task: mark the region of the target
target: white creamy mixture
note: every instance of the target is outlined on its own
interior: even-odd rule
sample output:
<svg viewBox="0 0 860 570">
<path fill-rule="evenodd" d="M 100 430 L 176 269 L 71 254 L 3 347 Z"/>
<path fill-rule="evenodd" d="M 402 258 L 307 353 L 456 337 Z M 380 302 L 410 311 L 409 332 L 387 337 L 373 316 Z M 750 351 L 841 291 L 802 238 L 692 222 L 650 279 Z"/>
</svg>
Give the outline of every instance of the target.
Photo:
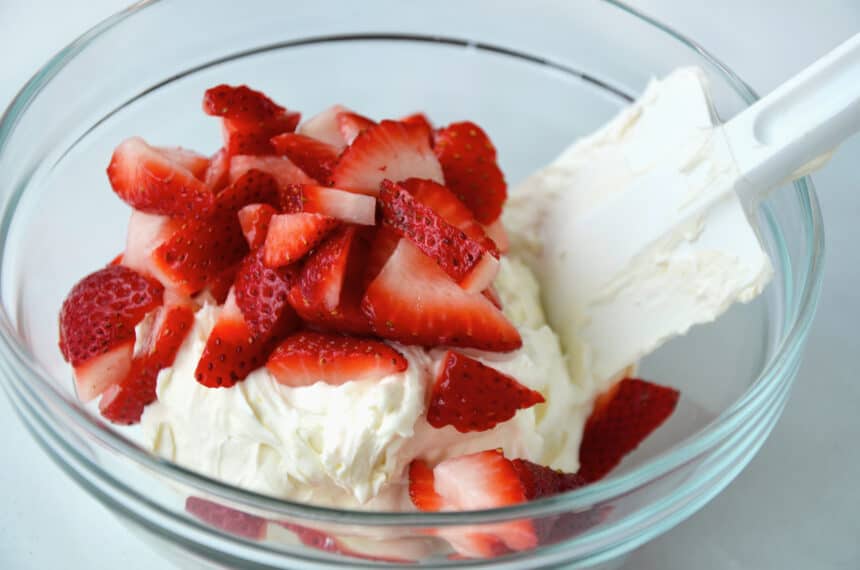
<svg viewBox="0 0 860 570">
<path fill-rule="evenodd" d="M 461 434 L 452 428 L 433 429 L 424 418 L 426 392 L 443 352 L 396 345 L 410 363 L 406 372 L 375 381 L 291 388 L 278 384 L 263 367 L 230 389 L 210 389 L 196 383 L 193 373 L 219 309 L 205 305 L 173 366 L 159 374 L 158 401 L 146 408 L 141 422 L 146 444 L 165 458 L 226 482 L 274 496 L 334 506 L 389 510 L 413 509 L 406 491 L 405 469 L 416 456 L 433 462 L 467 453 L 502 447 L 507 457 L 520 457 L 575 473 L 581 432 L 594 397 L 626 368 L 673 336 L 684 333 L 693 325 L 715 319 L 736 300 L 747 301 L 762 291 L 771 275 L 770 263 L 736 196 L 714 195 L 722 176 L 732 175 L 732 164 L 713 137 L 713 120 L 699 71 L 687 69 L 651 83 L 644 95 L 603 129 L 571 146 L 557 159 L 513 191 L 503 218 L 512 240 L 512 257 L 503 259 L 496 285 L 506 314 L 522 334 L 523 348 L 507 354 L 463 350 L 543 394 L 547 402 L 518 412 L 513 419 L 482 433 Z M 548 325 L 541 306 L 551 308 Z"/>
</svg>

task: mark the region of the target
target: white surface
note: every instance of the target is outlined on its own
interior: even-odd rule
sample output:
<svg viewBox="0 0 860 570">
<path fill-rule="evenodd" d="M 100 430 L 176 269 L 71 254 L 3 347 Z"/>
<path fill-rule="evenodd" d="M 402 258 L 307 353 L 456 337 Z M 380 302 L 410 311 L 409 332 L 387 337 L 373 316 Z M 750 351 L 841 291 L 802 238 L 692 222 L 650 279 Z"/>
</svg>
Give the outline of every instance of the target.
<svg viewBox="0 0 860 570">
<path fill-rule="evenodd" d="M 823 296 L 803 366 L 787 410 L 765 447 L 739 479 L 700 513 L 631 556 L 624 570 L 853 570 L 860 567 L 860 453 L 856 444 L 860 437 L 860 384 L 853 362 L 860 344 L 857 322 L 860 317 L 860 266 L 855 248 L 860 241 L 860 141 L 855 136 L 816 177 L 827 227 L 828 255 Z M 52 568 L 121 568 L 128 570 L 163 568 L 167 565 L 72 482 L 33 443 L 4 397 L 0 397 L 0 424 L 5 442 L 0 448 L 0 567 L 21 570 Z M 821 0 L 814 2 L 775 0 L 723 0 L 719 2 L 668 0 L 631 0 L 631 3 L 697 39 L 761 92 L 769 90 L 860 29 L 860 3 L 856 0 Z M 49 0 L 0 0 L 0 106 L 5 106 L 23 82 L 53 53 L 101 18 L 122 7 L 124 0 L 53 1 Z"/>
</svg>

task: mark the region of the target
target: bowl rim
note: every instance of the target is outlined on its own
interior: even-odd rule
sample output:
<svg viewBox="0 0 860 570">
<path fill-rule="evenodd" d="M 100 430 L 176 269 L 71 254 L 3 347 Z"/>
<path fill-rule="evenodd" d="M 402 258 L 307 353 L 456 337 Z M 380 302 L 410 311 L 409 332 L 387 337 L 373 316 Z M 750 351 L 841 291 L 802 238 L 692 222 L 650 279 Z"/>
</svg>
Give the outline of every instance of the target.
<svg viewBox="0 0 860 570">
<path fill-rule="evenodd" d="M 438 513 L 371 511 L 327 507 L 272 497 L 237 487 L 195 472 L 154 455 L 128 439 L 95 422 L 83 408 L 56 391 L 48 374 L 16 337 L 15 328 L 5 306 L 0 302 L 0 352 L 29 378 L 43 385 L 36 395 L 31 381 L 18 387 L 28 391 L 38 400 L 46 398 L 79 428 L 106 446 L 147 469 L 212 496 L 259 510 L 316 521 L 385 526 L 441 526 L 491 522 L 523 517 L 546 516 L 579 509 L 626 494 L 675 470 L 716 445 L 753 413 L 762 393 L 789 379 L 784 371 L 801 349 L 814 315 L 821 287 L 824 250 L 824 232 L 819 203 L 811 180 L 807 177 L 794 182 L 795 194 L 800 203 L 807 240 L 807 260 L 794 318 L 770 360 L 745 392 L 706 426 L 669 450 L 624 473 L 612 476 L 574 491 L 503 508 Z M 23 86 L 0 118 L 0 156 L 19 121 L 35 98 L 61 70 L 94 40 L 128 18 L 163 0 L 142 0 L 97 24 L 57 53 Z M 720 73 L 748 105 L 759 97 L 740 77 L 696 42 L 665 24 L 618 0 L 598 0 L 656 29 L 695 52 Z M 5 205 L 0 230 L 0 276 L 2 271 L 9 226 L 24 188 L 19 184 Z M 95 473 L 108 478 L 113 477 L 88 458 L 81 457 Z"/>
</svg>

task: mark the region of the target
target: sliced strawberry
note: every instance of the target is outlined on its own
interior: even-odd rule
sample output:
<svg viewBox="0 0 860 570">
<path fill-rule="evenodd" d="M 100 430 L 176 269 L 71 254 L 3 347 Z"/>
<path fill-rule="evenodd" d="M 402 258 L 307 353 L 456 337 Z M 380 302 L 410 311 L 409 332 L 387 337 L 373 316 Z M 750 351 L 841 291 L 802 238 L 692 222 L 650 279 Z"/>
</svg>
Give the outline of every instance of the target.
<svg viewBox="0 0 860 570">
<path fill-rule="evenodd" d="M 423 460 L 413 460 L 410 464 L 408 473 L 409 481 L 409 495 L 414 505 L 421 511 L 438 511 L 442 509 L 443 505 L 442 497 L 435 491 L 435 480 L 433 471 Z"/>
<path fill-rule="evenodd" d="M 239 210 L 238 215 L 241 228 L 250 248 L 253 250 L 263 245 L 265 241 L 270 221 L 272 217 L 277 213 L 276 209 L 267 204 L 251 204 Z"/>
<path fill-rule="evenodd" d="M 321 183 L 327 183 L 331 175 L 331 171 L 338 158 L 339 152 L 338 148 L 308 136 L 294 133 L 284 133 L 273 138 L 271 142 L 278 153 L 284 155 L 307 174 Z"/>
<path fill-rule="evenodd" d="M 673 412 L 679 399 L 679 392 L 675 389 L 632 378 L 627 378 L 620 381 L 607 392 L 599 397 L 585 426 L 580 447 L 580 469 L 578 473 L 585 481 L 592 482 L 601 479 L 620 463 L 623 457 L 635 449 L 647 436 L 661 425 Z"/>
<path fill-rule="evenodd" d="M 182 226 L 183 222 L 163 216 L 148 214 L 134 210 L 130 217 L 127 234 L 126 248 L 122 264 L 144 275 L 152 277 L 168 288 L 178 288 L 180 284 L 172 281 L 169 275 L 163 272 L 155 261 L 153 255 L 154 251 L 166 241 Z"/>
<path fill-rule="evenodd" d="M 278 105 L 261 92 L 253 90 L 245 85 L 233 86 L 222 84 L 206 90 L 203 100 L 203 109 L 206 114 L 251 123 L 269 120 L 281 115 L 285 110 L 282 106 Z"/>
<path fill-rule="evenodd" d="M 470 209 L 457 198 L 448 188 L 429 180 L 412 178 L 402 182 L 401 185 L 420 202 L 429 207 L 449 224 L 462 231 L 472 239 L 478 242 L 498 258 L 498 250 L 493 240 L 488 237 L 483 228 L 475 219 Z"/>
<path fill-rule="evenodd" d="M 204 181 L 210 165 L 210 159 L 191 150 L 180 147 L 159 147 L 158 150 L 163 154 L 171 161 L 183 167 L 189 171 L 199 180 Z"/>
<path fill-rule="evenodd" d="M 376 221 L 376 199 L 372 196 L 321 186 L 304 184 L 304 185 L 291 187 L 289 192 L 298 194 L 302 197 L 287 207 L 287 211 L 318 213 L 350 223 L 362 225 L 374 225 Z M 286 205 L 282 201 L 282 207 Z"/>
<path fill-rule="evenodd" d="M 93 273 L 83 279 L 74 286 L 62 305 L 59 319 L 60 339 L 59 346 L 64 357 L 75 369 L 79 398 L 83 401 L 90 401 L 110 385 L 122 379 L 127 372 L 131 361 L 131 351 L 135 338 L 134 328 L 143 317 L 162 302 L 163 288 L 135 271 L 123 266 L 110 266 Z"/>
<path fill-rule="evenodd" d="M 487 236 L 494 242 L 498 249 L 502 254 L 507 253 L 509 249 L 509 238 L 502 222 L 501 218 L 497 218 L 496 220 L 483 228 Z"/>
<path fill-rule="evenodd" d="M 587 484 L 584 478 L 578 474 L 571 474 L 560 471 L 522 459 L 515 459 L 511 461 L 523 486 L 527 500 L 534 500 L 579 488 Z"/>
<path fill-rule="evenodd" d="M 428 117 L 424 113 L 416 112 L 400 119 L 400 122 L 412 125 L 417 125 L 421 127 L 429 133 L 433 133 L 433 126 Z"/>
<path fill-rule="evenodd" d="M 315 184 L 316 182 L 286 157 L 272 156 L 254 156 L 238 155 L 231 158 L 229 173 L 230 180 L 235 181 L 248 171 L 254 169 L 267 173 L 277 181 L 280 188 L 284 189 L 293 184 Z"/>
<path fill-rule="evenodd" d="M 475 294 L 466 292 L 450 279 L 434 261 L 424 255 L 408 240 L 401 240 L 385 266 L 368 288 L 362 306 L 379 336 L 410 344 L 433 346 L 444 345 L 470 347 L 496 351 L 511 351 L 523 345 L 520 335 L 500 311 L 479 293 Z"/>
<path fill-rule="evenodd" d="M 290 291 L 290 301 L 301 318 L 314 330 L 366 335 L 373 333 L 366 315 L 361 311 L 361 303 L 366 285 L 365 276 L 373 229 L 347 228 L 334 231 L 332 236 L 309 257 L 304 266 L 297 283 Z M 343 249 L 348 249 L 345 268 L 340 264 Z M 339 295 L 336 306 L 332 309 L 330 305 L 336 289 Z"/>
<path fill-rule="evenodd" d="M 224 119 L 222 128 L 225 148 L 230 156 L 247 155 L 270 155 L 276 152 L 270 141 L 272 137 L 285 132 L 293 132 L 299 120 L 299 115 L 295 113 L 285 113 L 285 114 L 269 121 L 257 123 L 247 123 L 228 119 Z"/>
<path fill-rule="evenodd" d="M 474 123 L 468 122 L 454 123 L 435 132 L 434 150 L 442 167 L 445 183 L 473 212 L 480 223 L 489 224 L 496 220 L 500 215 L 507 196 L 507 189 L 504 177 L 496 162 L 496 150 L 486 133 Z"/>
<path fill-rule="evenodd" d="M 151 146 L 137 136 L 123 142 L 115 149 L 107 172 L 112 188 L 122 200 L 137 210 L 153 214 L 176 216 L 204 215 L 212 210 L 214 203 L 214 196 L 196 176 L 184 164 L 186 158 L 180 157 L 180 163 L 173 159 L 177 156 L 175 150 L 166 151 Z"/>
<path fill-rule="evenodd" d="M 318 214 L 308 213 L 296 213 L 294 214 L 281 214 L 273 216 L 270 221 L 269 230 L 263 247 L 265 263 L 271 267 L 280 267 L 297 261 L 320 242 L 340 223 L 332 218 Z"/>
<path fill-rule="evenodd" d="M 382 184 L 379 196 L 384 223 L 400 235 L 409 239 L 426 255 L 432 258 L 453 279 L 469 292 L 480 292 L 490 285 L 498 270 L 498 261 L 483 245 L 448 223 L 429 207 L 416 200 L 401 184 L 395 184 L 385 179 Z"/>
<path fill-rule="evenodd" d="M 251 169 L 246 171 L 236 179 L 231 179 L 231 184 L 218 195 L 216 203 L 217 213 L 227 216 L 234 216 L 245 206 L 251 204 L 268 204 L 274 206 L 280 205 L 281 189 L 277 178 L 264 170 Z"/>
<path fill-rule="evenodd" d="M 229 534 L 252 540 L 262 540 L 266 534 L 267 523 L 266 519 L 227 507 L 201 498 L 191 496 L 186 499 L 185 508 L 187 512 L 202 521 Z"/>
<path fill-rule="evenodd" d="M 209 279 L 207 281 L 203 291 L 209 293 L 216 304 L 220 305 L 225 302 L 231 288 L 233 287 L 241 262 L 239 262 L 224 269 Z"/>
<path fill-rule="evenodd" d="M 525 491 L 511 462 L 497 450 L 491 450 L 445 460 L 434 468 L 435 488 L 442 500 L 445 510 L 477 510 L 497 508 L 518 504 L 526 501 Z M 492 539 L 496 539 L 512 550 L 523 550 L 537 547 L 537 536 L 532 522 L 527 519 L 508 522 L 484 525 L 459 529 L 455 532 L 451 531 L 443 534 L 461 554 L 471 557 L 486 557 L 498 555 L 499 550 Z"/>
<path fill-rule="evenodd" d="M 363 284 L 365 291 L 369 285 L 380 273 L 396 249 L 402 238 L 392 229 L 385 225 L 381 225 L 376 229 L 368 255 L 367 260 Z"/>
<path fill-rule="evenodd" d="M 379 341 L 347 336 L 303 331 L 288 337 L 273 352 L 266 365 L 270 373 L 281 383 L 293 387 L 308 386 L 317 382 L 338 385 L 351 381 L 374 380 L 406 370 L 409 363 L 398 351 Z"/>
<path fill-rule="evenodd" d="M 429 144 L 427 134 L 423 127 L 391 121 L 383 121 L 364 130 L 342 154 L 332 173 L 331 180 L 333 186 L 347 190 L 356 191 L 373 195 L 377 194 L 381 182 L 386 179 L 396 182 L 412 177 L 430 179 L 443 184 L 442 170 Z"/>
<path fill-rule="evenodd" d="M 108 266 L 113 266 L 122 265 L 124 260 L 125 255 L 121 253 L 114 257 L 108 264 Z"/>
<path fill-rule="evenodd" d="M 518 410 L 525 409 L 545 401 L 541 394 L 524 386 L 511 377 L 455 351 L 447 351 L 431 391 L 427 412 L 427 422 L 438 429 L 450 424 L 459 432 L 485 431 L 512 418 Z"/>
<path fill-rule="evenodd" d="M 242 263 L 235 280 L 234 290 L 236 303 L 242 313 L 252 339 L 259 341 L 268 340 L 271 336 L 284 334 L 294 329 L 298 323 L 294 312 L 288 301 L 288 295 L 294 279 L 294 272 L 289 268 L 273 269 L 264 265 L 262 250 L 258 250 L 248 255 Z"/>
<path fill-rule="evenodd" d="M 301 124 L 298 128 L 297 132 L 333 146 L 340 152 L 347 145 L 341 133 L 338 123 L 337 117 L 339 113 L 350 112 L 346 108 L 340 105 L 335 105 L 323 111 Z"/>
<path fill-rule="evenodd" d="M 184 341 L 194 322 L 194 313 L 189 303 L 167 304 L 159 309 L 148 338 L 144 340 L 144 352 L 134 357 L 129 374 L 120 382 L 109 387 L 103 394 L 99 404 L 100 412 L 104 417 L 117 424 L 133 424 L 139 422 L 145 406 L 156 400 L 157 376 L 161 369 L 171 366 L 180 347 Z"/>
<path fill-rule="evenodd" d="M 216 195 L 228 185 L 229 181 L 230 168 L 231 160 L 225 149 L 222 148 L 211 157 L 208 168 L 203 178 L 205 187 L 211 192 Z"/>
<path fill-rule="evenodd" d="M 490 301 L 497 309 L 502 310 L 503 308 L 502 301 L 494 287 L 490 287 L 483 291 L 482 295 Z"/>
<path fill-rule="evenodd" d="M 346 145 L 351 145 L 356 138 L 363 132 L 377 123 L 368 118 L 353 112 L 344 112 L 337 115 L 336 119 L 341 136 Z"/>
<path fill-rule="evenodd" d="M 246 378 L 251 372 L 264 364 L 271 350 L 273 342 L 267 341 L 255 341 L 241 311 L 237 305 L 234 290 L 231 290 L 223 306 L 216 322 L 207 340 L 203 353 L 195 371 L 195 377 L 199 383 L 210 388 L 229 387 Z"/>
</svg>

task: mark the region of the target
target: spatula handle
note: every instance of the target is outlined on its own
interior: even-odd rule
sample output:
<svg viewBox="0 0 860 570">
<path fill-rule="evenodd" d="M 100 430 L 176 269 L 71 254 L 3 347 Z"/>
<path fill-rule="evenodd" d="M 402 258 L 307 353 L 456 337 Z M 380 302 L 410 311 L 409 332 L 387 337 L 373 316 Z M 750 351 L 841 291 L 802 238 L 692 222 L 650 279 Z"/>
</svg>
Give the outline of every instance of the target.
<svg viewBox="0 0 860 570">
<path fill-rule="evenodd" d="M 860 130 L 860 34 L 856 34 L 829 53 L 733 118 L 724 125 L 724 131 L 743 180 L 739 192 L 748 194 L 750 199 L 761 198 L 771 189 L 808 173 L 823 164 L 837 145 Z"/>
</svg>

